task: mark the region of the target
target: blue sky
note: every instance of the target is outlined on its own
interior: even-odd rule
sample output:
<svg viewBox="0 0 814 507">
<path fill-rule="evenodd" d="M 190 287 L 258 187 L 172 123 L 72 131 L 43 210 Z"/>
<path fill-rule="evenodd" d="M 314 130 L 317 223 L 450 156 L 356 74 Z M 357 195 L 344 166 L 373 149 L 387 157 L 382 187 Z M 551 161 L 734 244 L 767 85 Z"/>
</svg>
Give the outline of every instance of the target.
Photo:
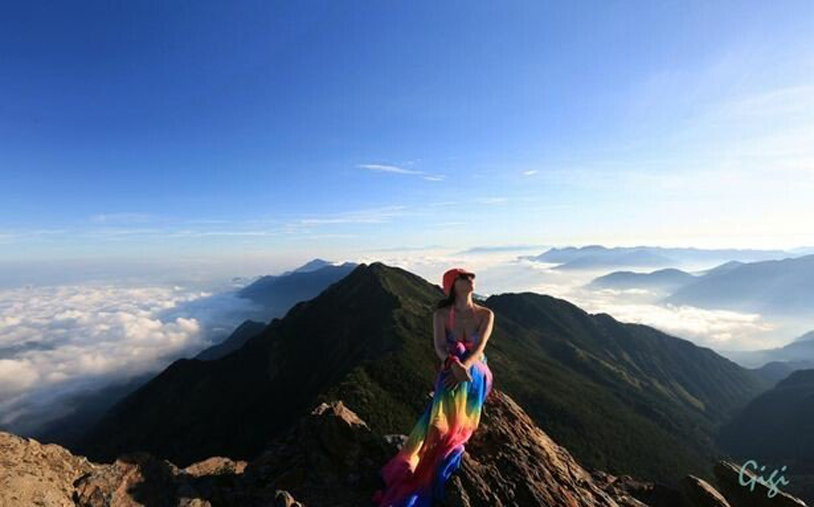
<svg viewBox="0 0 814 507">
<path fill-rule="evenodd" d="M 23 2 L 2 7 L 0 41 L 0 262 L 149 258 L 275 259 L 290 263 L 319 256 L 338 260 L 378 251 L 511 245 L 636 245 L 786 248 L 814 243 L 814 2 L 783 2 L 149 2 Z"/>
<path fill-rule="evenodd" d="M 438 284 L 446 268 L 460 264 L 477 272 L 481 294 L 528 290 L 563 297 L 591 312 L 606 311 L 623 321 L 644 323 L 701 343 L 734 350 L 783 345 L 801 332 L 759 315 L 692 307 L 664 308 L 636 293 L 617 297 L 581 290 L 583 279 L 515 258 L 558 246 L 690 246 L 716 248 L 793 248 L 814 243 L 814 1 L 437 2 L 411 1 L 184 2 L 183 1 L 7 2 L 0 10 L 0 426 L 14 418 L 33 424 L 37 412 L 58 410 L 72 388 L 155 367 L 208 345 L 207 327 L 236 316 L 243 303 L 224 293 L 254 276 L 292 269 L 313 258 L 395 264 Z"/>
</svg>

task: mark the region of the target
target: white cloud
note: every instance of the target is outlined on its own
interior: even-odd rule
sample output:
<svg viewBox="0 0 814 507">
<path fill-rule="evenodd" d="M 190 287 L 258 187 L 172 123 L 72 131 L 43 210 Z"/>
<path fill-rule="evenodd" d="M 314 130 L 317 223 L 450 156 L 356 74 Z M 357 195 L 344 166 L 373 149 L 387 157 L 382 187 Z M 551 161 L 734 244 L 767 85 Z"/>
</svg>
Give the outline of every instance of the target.
<svg viewBox="0 0 814 507">
<path fill-rule="evenodd" d="M 24 359 L 0 359 L 0 401 L 4 395 L 18 393 L 33 386 L 40 377 L 40 374 L 30 360 Z"/>
<path fill-rule="evenodd" d="M 475 198 L 474 201 L 481 204 L 494 204 L 506 202 L 508 199 L 504 197 L 486 197 L 482 198 Z"/>
<path fill-rule="evenodd" d="M 482 295 L 529 291 L 564 299 L 590 313 L 606 312 L 620 322 L 641 323 L 702 346 L 723 350 L 755 350 L 784 345 L 803 332 L 814 328 L 814 322 L 796 323 L 775 320 L 755 313 L 681 306 L 663 305 L 656 303 L 664 294 L 645 289 L 613 290 L 606 289 L 594 290 L 583 287 L 594 277 L 607 274 L 607 271 L 568 271 L 552 269 L 556 264 L 518 259 L 517 254 L 528 249 L 521 247 L 515 251 L 498 249 L 485 253 L 451 252 L 439 249 L 417 253 L 406 251 L 395 253 L 382 252 L 361 258 L 358 262 L 380 261 L 416 273 L 432 283 L 439 284 L 443 272 L 452 267 L 459 266 L 465 267 L 477 273 L 475 292 Z"/>
<path fill-rule="evenodd" d="M 287 224 L 287 228 L 295 228 L 301 225 L 312 225 L 346 223 L 381 223 L 390 221 L 394 217 L 401 216 L 406 214 L 407 206 L 399 205 L 392 205 L 383 207 L 368 209 L 356 210 L 325 215 L 321 217 L 311 217 L 294 220 Z"/>
<path fill-rule="evenodd" d="M 690 340 L 699 345 L 713 348 L 730 349 L 758 349 L 771 347 L 775 341 L 765 335 L 779 327 L 764 319 L 760 314 L 707 309 L 684 305 L 678 306 L 666 305 L 626 303 L 623 299 L 613 302 L 606 302 L 600 306 L 601 311 L 610 314 L 618 321 L 641 323 L 658 329 L 669 334 Z M 791 336 L 779 337 L 780 344 L 788 341 Z"/>
<path fill-rule="evenodd" d="M 607 313 L 619 321 L 643 324 L 681 338 L 689 340 L 698 345 L 723 350 L 755 350 L 784 345 L 798 334 L 790 332 L 783 322 L 773 320 L 755 313 L 703 308 L 684 305 L 664 305 L 657 302 L 666 294 L 661 292 L 637 288 L 623 290 L 607 289 L 592 290 L 583 286 L 593 278 L 608 273 L 604 272 L 562 272 L 563 278 L 551 294 L 566 299 L 589 313 Z"/>
<path fill-rule="evenodd" d="M 359 164 L 357 167 L 373 171 L 401 174 L 422 176 L 423 179 L 430 181 L 441 181 L 445 179 L 445 175 L 434 175 L 418 170 L 406 169 L 395 165 L 375 164 Z"/>
<path fill-rule="evenodd" d="M 396 166 L 391 165 L 373 164 L 359 164 L 358 167 L 374 171 L 384 172 L 388 172 L 402 174 L 409 174 L 418 175 L 423 174 L 423 172 L 414 170 L 406 169 Z"/>
<path fill-rule="evenodd" d="M 118 213 L 104 213 L 91 216 L 90 219 L 93 222 L 112 223 L 110 222 L 121 223 L 137 223 L 148 222 L 154 219 L 153 214 L 130 212 L 120 212 Z"/>
<path fill-rule="evenodd" d="M 257 307 L 230 292 L 215 294 L 206 291 L 185 289 L 177 285 L 131 286 L 112 284 L 83 284 L 17 288 L 0 290 L 0 425 L 31 424 L 31 410 L 56 392 L 66 395 L 162 369 L 177 358 L 193 355 L 211 344 L 217 334 L 221 340 Z M 47 406 L 36 415 L 41 416 L 48 410 Z"/>
</svg>

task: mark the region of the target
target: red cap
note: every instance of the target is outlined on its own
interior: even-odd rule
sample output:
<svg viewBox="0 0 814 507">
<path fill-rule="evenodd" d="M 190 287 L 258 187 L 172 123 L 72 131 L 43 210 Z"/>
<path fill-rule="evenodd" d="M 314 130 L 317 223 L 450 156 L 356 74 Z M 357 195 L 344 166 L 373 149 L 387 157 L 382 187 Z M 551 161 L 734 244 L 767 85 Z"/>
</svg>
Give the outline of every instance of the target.
<svg viewBox="0 0 814 507">
<path fill-rule="evenodd" d="M 466 274 L 472 275 L 474 278 L 476 274 L 462 268 L 452 268 L 445 272 L 443 276 L 443 288 L 446 295 L 449 296 L 449 295 L 455 282 L 459 275 Z"/>
</svg>

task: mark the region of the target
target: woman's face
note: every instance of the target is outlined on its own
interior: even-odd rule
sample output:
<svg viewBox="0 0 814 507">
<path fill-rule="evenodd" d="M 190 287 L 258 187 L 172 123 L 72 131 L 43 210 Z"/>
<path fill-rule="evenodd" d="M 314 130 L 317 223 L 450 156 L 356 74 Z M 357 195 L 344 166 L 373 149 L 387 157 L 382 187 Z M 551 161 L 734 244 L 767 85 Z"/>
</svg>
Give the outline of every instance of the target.
<svg viewBox="0 0 814 507">
<path fill-rule="evenodd" d="M 457 287 L 458 294 L 465 295 L 469 292 L 473 292 L 475 283 L 473 275 L 460 275 L 456 280 L 455 284 Z"/>
</svg>

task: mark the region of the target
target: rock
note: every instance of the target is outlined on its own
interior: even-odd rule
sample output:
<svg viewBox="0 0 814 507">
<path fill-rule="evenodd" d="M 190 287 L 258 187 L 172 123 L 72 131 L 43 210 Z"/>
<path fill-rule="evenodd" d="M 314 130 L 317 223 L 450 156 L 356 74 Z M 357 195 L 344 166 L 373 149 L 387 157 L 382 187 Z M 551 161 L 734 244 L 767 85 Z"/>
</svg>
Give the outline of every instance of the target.
<svg viewBox="0 0 814 507">
<path fill-rule="evenodd" d="M 408 435 L 404 434 L 388 434 L 383 437 L 388 444 L 392 446 L 392 452 L 395 452 L 401 449 L 408 438 Z"/>
<path fill-rule="evenodd" d="M 231 501 L 241 496 L 240 484 L 236 479 L 245 467 L 246 462 L 233 462 L 227 458 L 215 457 L 192 465 L 181 471 L 169 461 L 158 459 L 145 452 L 126 453 L 111 464 L 99 464 L 90 462 L 84 457 L 72 455 L 68 450 L 55 444 L 43 445 L 33 439 L 27 439 L 8 433 L 0 432 L 0 505 L 4 507 L 35 505 L 61 507 L 133 506 L 210 507 L 235 504 Z"/>
<path fill-rule="evenodd" d="M 321 506 L 349 506 L 368 505 L 372 492 L 378 485 L 378 465 L 390 455 L 391 447 L 386 440 L 372 432 L 366 423 L 339 401 L 319 405 L 284 436 L 275 440 L 263 454 L 248 465 L 244 472 L 244 485 L 260 492 L 279 488 L 292 492 L 304 505 Z"/>
<path fill-rule="evenodd" d="M 408 435 L 378 435 L 340 400 L 318 405 L 287 432 L 269 443 L 263 454 L 248 462 L 217 455 L 180 469 L 172 463 L 143 451 L 123 454 L 112 464 L 96 464 L 53 444 L 45 445 L 6 433 L 0 433 L 0 505 L 44 505 L 60 507 L 142 506 L 161 507 L 355 507 L 371 505 L 372 494 L 383 485 L 378 471 L 401 448 Z M 447 483 L 446 507 L 613 507 L 680 506 L 671 495 L 680 493 L 626 476 L 616 477 L 601 471 L 587 471 L 564 449 L 547 436 L 511 398 L 495 388 L 487 399 L 479 428 L 467 444 L 460 468 Z M 692 483 L 692 490 L 697 492 L 701 483 Z"/>
<path fill-rule="evenodd" d="M 99 466 L 75 481 L 75 502 L 78 507 L 106 507 L 112 505 L 123 507 L 134 507 L 146 505 L 160 507 L 176 507 L 180 502 L 176 491 L 179 485 L 176 477 L 180 471 L 171 462 L 157 459 L 145 452 L 127 453 L 119 458 L 110 466 Z"/>
<path fill-rule="evenodd" d="M 282 490 L 277 490 L 275 494 L 275 500 L 274 507 L 305 507 L 304 505 L 296 501 L 291 494 L 286 491 Z"/>
<path fill-rule="evenodd" d="M 73 483 L 78 477 L 93 470 L 95 465 L 83 457 L 73 455 L 63 447 L 53 444 L 42 444 L 35 439 L 25 438 L 6 432 L 0 432 L 0 506 L 39 505 L 53 507 L 74 507 L 72 496 L 74 490 Z"/>
<path fill-rule="evenodd" d="M 210 475 L 233 474 L 242 474 L 247 464 L 247 461 L 232 461 L 231 459 L 223 457 L 212 457 L 205 460 L 192 464 L 182 470 L 188 474 L 197 477 Z"/>
<path fill-rule="evenodd" d="M 523 409 L 504 393 L 495 389 L 487 400 L 479 427 L 466 446 L 461 468 L 456 474 L 461 480 L 450 480 L 447 488 L 448 504 L 468 507 L 507 506 L 587 507 L 598 506 L 612 507 L 621 505 L 640 506 L 645 505 L 623 494 L 616 498 L 596 485 L 590 473 L 580 466 L 567 450 L 557 444 L 533 422 Z"/>
<path fill-rule="evenodd" d="M 691 504 L 698 507 L 730 507 L 730 504 L 722 494 L 705 481 L 693 475 L 688 475 L 681 480 L 680 484 L 683 492 Z"/>
</svg>

